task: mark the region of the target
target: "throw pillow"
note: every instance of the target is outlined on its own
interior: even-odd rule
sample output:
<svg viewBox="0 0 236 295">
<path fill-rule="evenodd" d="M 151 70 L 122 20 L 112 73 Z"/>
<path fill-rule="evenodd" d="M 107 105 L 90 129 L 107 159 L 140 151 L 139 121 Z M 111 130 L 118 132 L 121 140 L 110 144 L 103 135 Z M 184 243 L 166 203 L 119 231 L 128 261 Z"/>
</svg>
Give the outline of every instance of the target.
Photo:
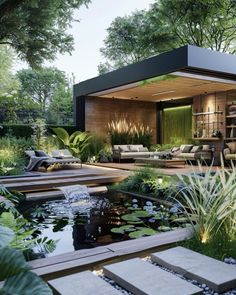
<svg viewBox="0 0 236 295">
<path fill-rule="evenodd" d="M 131 150 L 127 147 L 129 146 L 123 146 L 121 147 L 120 145 L 119 150 L 121 152 L 128 152 Z"/>
<path fill-rule="evenodd" d="M 32 150 L 31 152 L 31 150 L 27 150 L 26 152 L 25 150 L 25 154 L 29 156 L 30 157 L 36 156 L 35 153 L 36 152 Z"/>
<path fill-rule="evenodd" d="M 210 145 L 202 145 L 202 150 L 207 151 L 205 150 L 210 150 Z"/>
<path fill-rule="evenodd" d="M 194 153 L 198 151 L 199 149 L 200 151 L 200 146 L 193 146 L 190 152 L 190 153 Z"/>
<path fill-rule="evenodd" d="M 192 145 L 182 145 L 180 148 L 182 153 L 189 153 L 192 148 Z"/>
<path fill-rule="evenodd" d="M 134 145 L 130 145 L 128 146 L 130 151 L 133 152 L 137 152 L 140 150 Z"/>
<path fill-rule="evenodd" d="M 171 150 L 171 152 L 175 153 L 176 152 L 181 149 L 178 147 L 173 147 Z"/>
<path fill-rule="evenodd" d="M 45 151 L 39 150 L 35 150 L 35 156 L 38 157 L 49 157 L 49 155 L 44 152 Z"/>
<path fill-rule="evenodd" d="M 229 142 L 231 143 L 227 143 L 225 144 L 229 147 L 230 151 L 232 154 L 236 153 L 236 142 Z"/>
<path fill-rule="evenodd" d="M 146 147 L 141 147 L 137 150 L 140 152 L 149 152 L 148 148 Z"/>
</svg>

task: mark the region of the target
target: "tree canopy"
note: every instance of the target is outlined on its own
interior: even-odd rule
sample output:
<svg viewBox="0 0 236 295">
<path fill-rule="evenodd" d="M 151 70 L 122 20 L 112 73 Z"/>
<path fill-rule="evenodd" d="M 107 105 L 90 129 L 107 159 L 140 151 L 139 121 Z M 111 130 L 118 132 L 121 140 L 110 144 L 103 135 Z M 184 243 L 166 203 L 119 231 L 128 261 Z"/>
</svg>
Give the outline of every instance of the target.
<svg viewBox="0 0 236 295">
<path fill-rule="evenodd" d="M 235 51 L 236 41 L 236 0 L 197 0 L 199 1 L 191 0 L 160 0 L 151 6 L 150 14 L 152 15 L 154 22 L 158 21 L 159 16 L 167 23 L 173 34 L 177 37 L 179 45 L 189 44 L 212 49 L 217 51 L 233 53 Z"/>
<path fill-rule="evenodd" d="M 46 68 L 42 68 L 37 70 L 29 69 L 25 69 L 18 71 L 17 76 L 21 83 L 21 97 L 29 97 L 33 99 L 33 101 L 37 102 L 41 109 L 42 114 L 45 115 L 46 111 L 46 107 L 48 106 L 56 92 L 60 89 L 66 85 L 66 77 L 64 72 L 52 67 L 52 68 L 48 67 Z"/>
<path fill-rule="evenodd" d="M 16 50 L 20 58 L 27 61 L 32 66 L 38 66 L 45 60 L 53 60 L 57 52 L 63 53 L 67 52 L 71 53 L 73 46 L 73 36 L 68 33 L 67 31 L 73 19 L 73 11 L 78 8 L 83 4 L 87 4 L 91 0 L 49 0 L 30 0 L 14 1 L 6 0 L 0 7 L 2 8 L 0 15 L 0 44 L 5 44 L 9 45 Z"/>
<path fill-rule="evenodd" d="M 167 26 L 163 23 L 161 19 L 155 20 L 155 25 L 154 23 L 145 10 L 133 12 L 130 16 L 121 17 L 117 17 L 111 24 L 107 30 L 108 34 L 104 42 L 104 46 L 101 50 L 102 54 L 108 61 L 105 63 L 99 65 L 99 72 L 102 73 L 110 70 L 114 68 L 118 68 L 141 60 L 155 54 L 160 53 L 171 47 L 175 42 L 175 38 Z"/>
<path fill-rule="evenodd" d="M 188 44 L 207 48 L 223 52 L 234 53 L 236 48 L 236 0 L 157 0 L 150 7 L 148 11 L 138 11 L 128 16 L 116 18 L 107 30 L 108 34 L 104 42 L 104 46 L 101 51 L 106 60 L 104 63 L 99 65 L 98 69 L 101 74 L 128 64 L 133 63 L 156 54 L 178 47 Z"/>
</svg>

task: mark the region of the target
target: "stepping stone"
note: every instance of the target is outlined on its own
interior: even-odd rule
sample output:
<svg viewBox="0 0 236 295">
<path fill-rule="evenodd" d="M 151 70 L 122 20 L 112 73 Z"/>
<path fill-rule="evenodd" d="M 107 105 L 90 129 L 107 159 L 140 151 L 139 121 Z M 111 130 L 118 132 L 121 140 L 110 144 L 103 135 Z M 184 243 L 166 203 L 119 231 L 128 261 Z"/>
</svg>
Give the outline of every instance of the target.
<svg viewBox="0 0 236 295">
<path fill-rule="evenodd" d="M 195 280 L 202 284 L 205 284 L 216 292 L 220 293 L 236 287 L 236 266 L 229 265 L 217 260 L 193 251 L 182 247 L 177 247 L 152 254 L 151 256 L 151 260 L 165 267 L 183 275 L 187 278 Z"/>
<path fill-rule="evenodd" d="M 86 272 L 82 272 L 70 275 L 49 281 L 49 285 L 57 292 L 54 294 L 67 295 L 90 295 L 94 294 L 99 295 L 121 295 L 122 293 L 103 280 L 89 271 L 84 271 Z"/>
<path fill-rule="evenodd" d="M 158 267 L 153 265 L 138 258 L 128 260 L 103 267 L 105 276 L 113 280 L 125 289 L 137 295 L 183 295 L 198 294 L 202 294 L 202 290 L 196 286 L 168 272 L 163 270 Z"/>
</svg>

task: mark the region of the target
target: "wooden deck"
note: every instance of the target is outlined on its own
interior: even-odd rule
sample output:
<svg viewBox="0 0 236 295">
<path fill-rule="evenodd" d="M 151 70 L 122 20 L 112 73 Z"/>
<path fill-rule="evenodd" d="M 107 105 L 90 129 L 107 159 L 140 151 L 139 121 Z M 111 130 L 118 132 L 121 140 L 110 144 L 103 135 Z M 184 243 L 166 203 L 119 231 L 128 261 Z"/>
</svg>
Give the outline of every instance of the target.
<svg viewBox="0 0 236 295">
<path fill-rule="evenodd" d="M 199 173 L 205 171 L 209 168 L 207 166 L 203 166 L 201 172 L 198 167 L 199 166 L 193 166 L 186 164 L 184 165 L 180 165 L 173 167 L 157 168 L 150 165 L 148 165 L 148 166 L 152 167 L 157 173 L 165 175 L 170 175 L 170 176 L 178 174 L 185 175 L 195 172 Z M 133 171 L 141 168 L 142 167 L 147 166 L 147 165 L 138 163 L 94 163 L 90 166 L 99 167 L 110 168 L 117 169 L 125 171 Z M 220 167 L 216 166 L 213 166 L 211 171 L 215 171 L 215 170 Z"/>
<path fill-rule="evenodd" d="M 56 189 L 61 186 L 66 186 L 80 184 L 87 185 L 89 186 L 94 185 L 109 184 L 119 182 L 126 178 L 129 174 L 129 171 L 125 172 L 117 169 L 106 168 L 100 167 L 94 167 L 84 166 L 83 168 L 70 171 L 66 170 L 64 171 L 60 170 L 53 173 L 48 173 L 46 176 L 45 173 L 33 177 L 11 178 L 1 179 L 0 182 L 2 184 L 9 190 L 16 190 L 22 192 L 36 192 L 41 191 L 52 190 Z"/>
</svg>

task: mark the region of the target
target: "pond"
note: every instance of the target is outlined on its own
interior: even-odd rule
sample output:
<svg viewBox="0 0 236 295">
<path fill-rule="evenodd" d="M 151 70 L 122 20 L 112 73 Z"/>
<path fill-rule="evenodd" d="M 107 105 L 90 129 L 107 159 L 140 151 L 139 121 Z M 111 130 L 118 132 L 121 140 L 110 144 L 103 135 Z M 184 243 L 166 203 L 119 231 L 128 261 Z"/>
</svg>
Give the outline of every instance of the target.
<svg viewBox="0 0 236 295">
<path fill-rule="evenodd" d="M 87 207 L 78 203 L 74 204 L 69 203 L 66 199 L 31 202 L 26 202 L 21 206 L 20 211 L 27 219 L 31 220 L 37 224 L 39 237 L 47 237 L 57 241 L 56 249 L 51 253 L 44 253 L 43 257 L 56 255 L 76 250 L 91 248 L 129 239 L 156 234 L 165 231 L 174 230 L 180 227 L 190 226 L 186 223 L 176 221 L 177 218 L 183 216 L 177 205 L 170 208 L 164 207 L 163 205 L 140 198 L 135 198 L 129 195 L 114 191 L 109 191 L 97 196 L 91 196 Z"/>
</svg>

